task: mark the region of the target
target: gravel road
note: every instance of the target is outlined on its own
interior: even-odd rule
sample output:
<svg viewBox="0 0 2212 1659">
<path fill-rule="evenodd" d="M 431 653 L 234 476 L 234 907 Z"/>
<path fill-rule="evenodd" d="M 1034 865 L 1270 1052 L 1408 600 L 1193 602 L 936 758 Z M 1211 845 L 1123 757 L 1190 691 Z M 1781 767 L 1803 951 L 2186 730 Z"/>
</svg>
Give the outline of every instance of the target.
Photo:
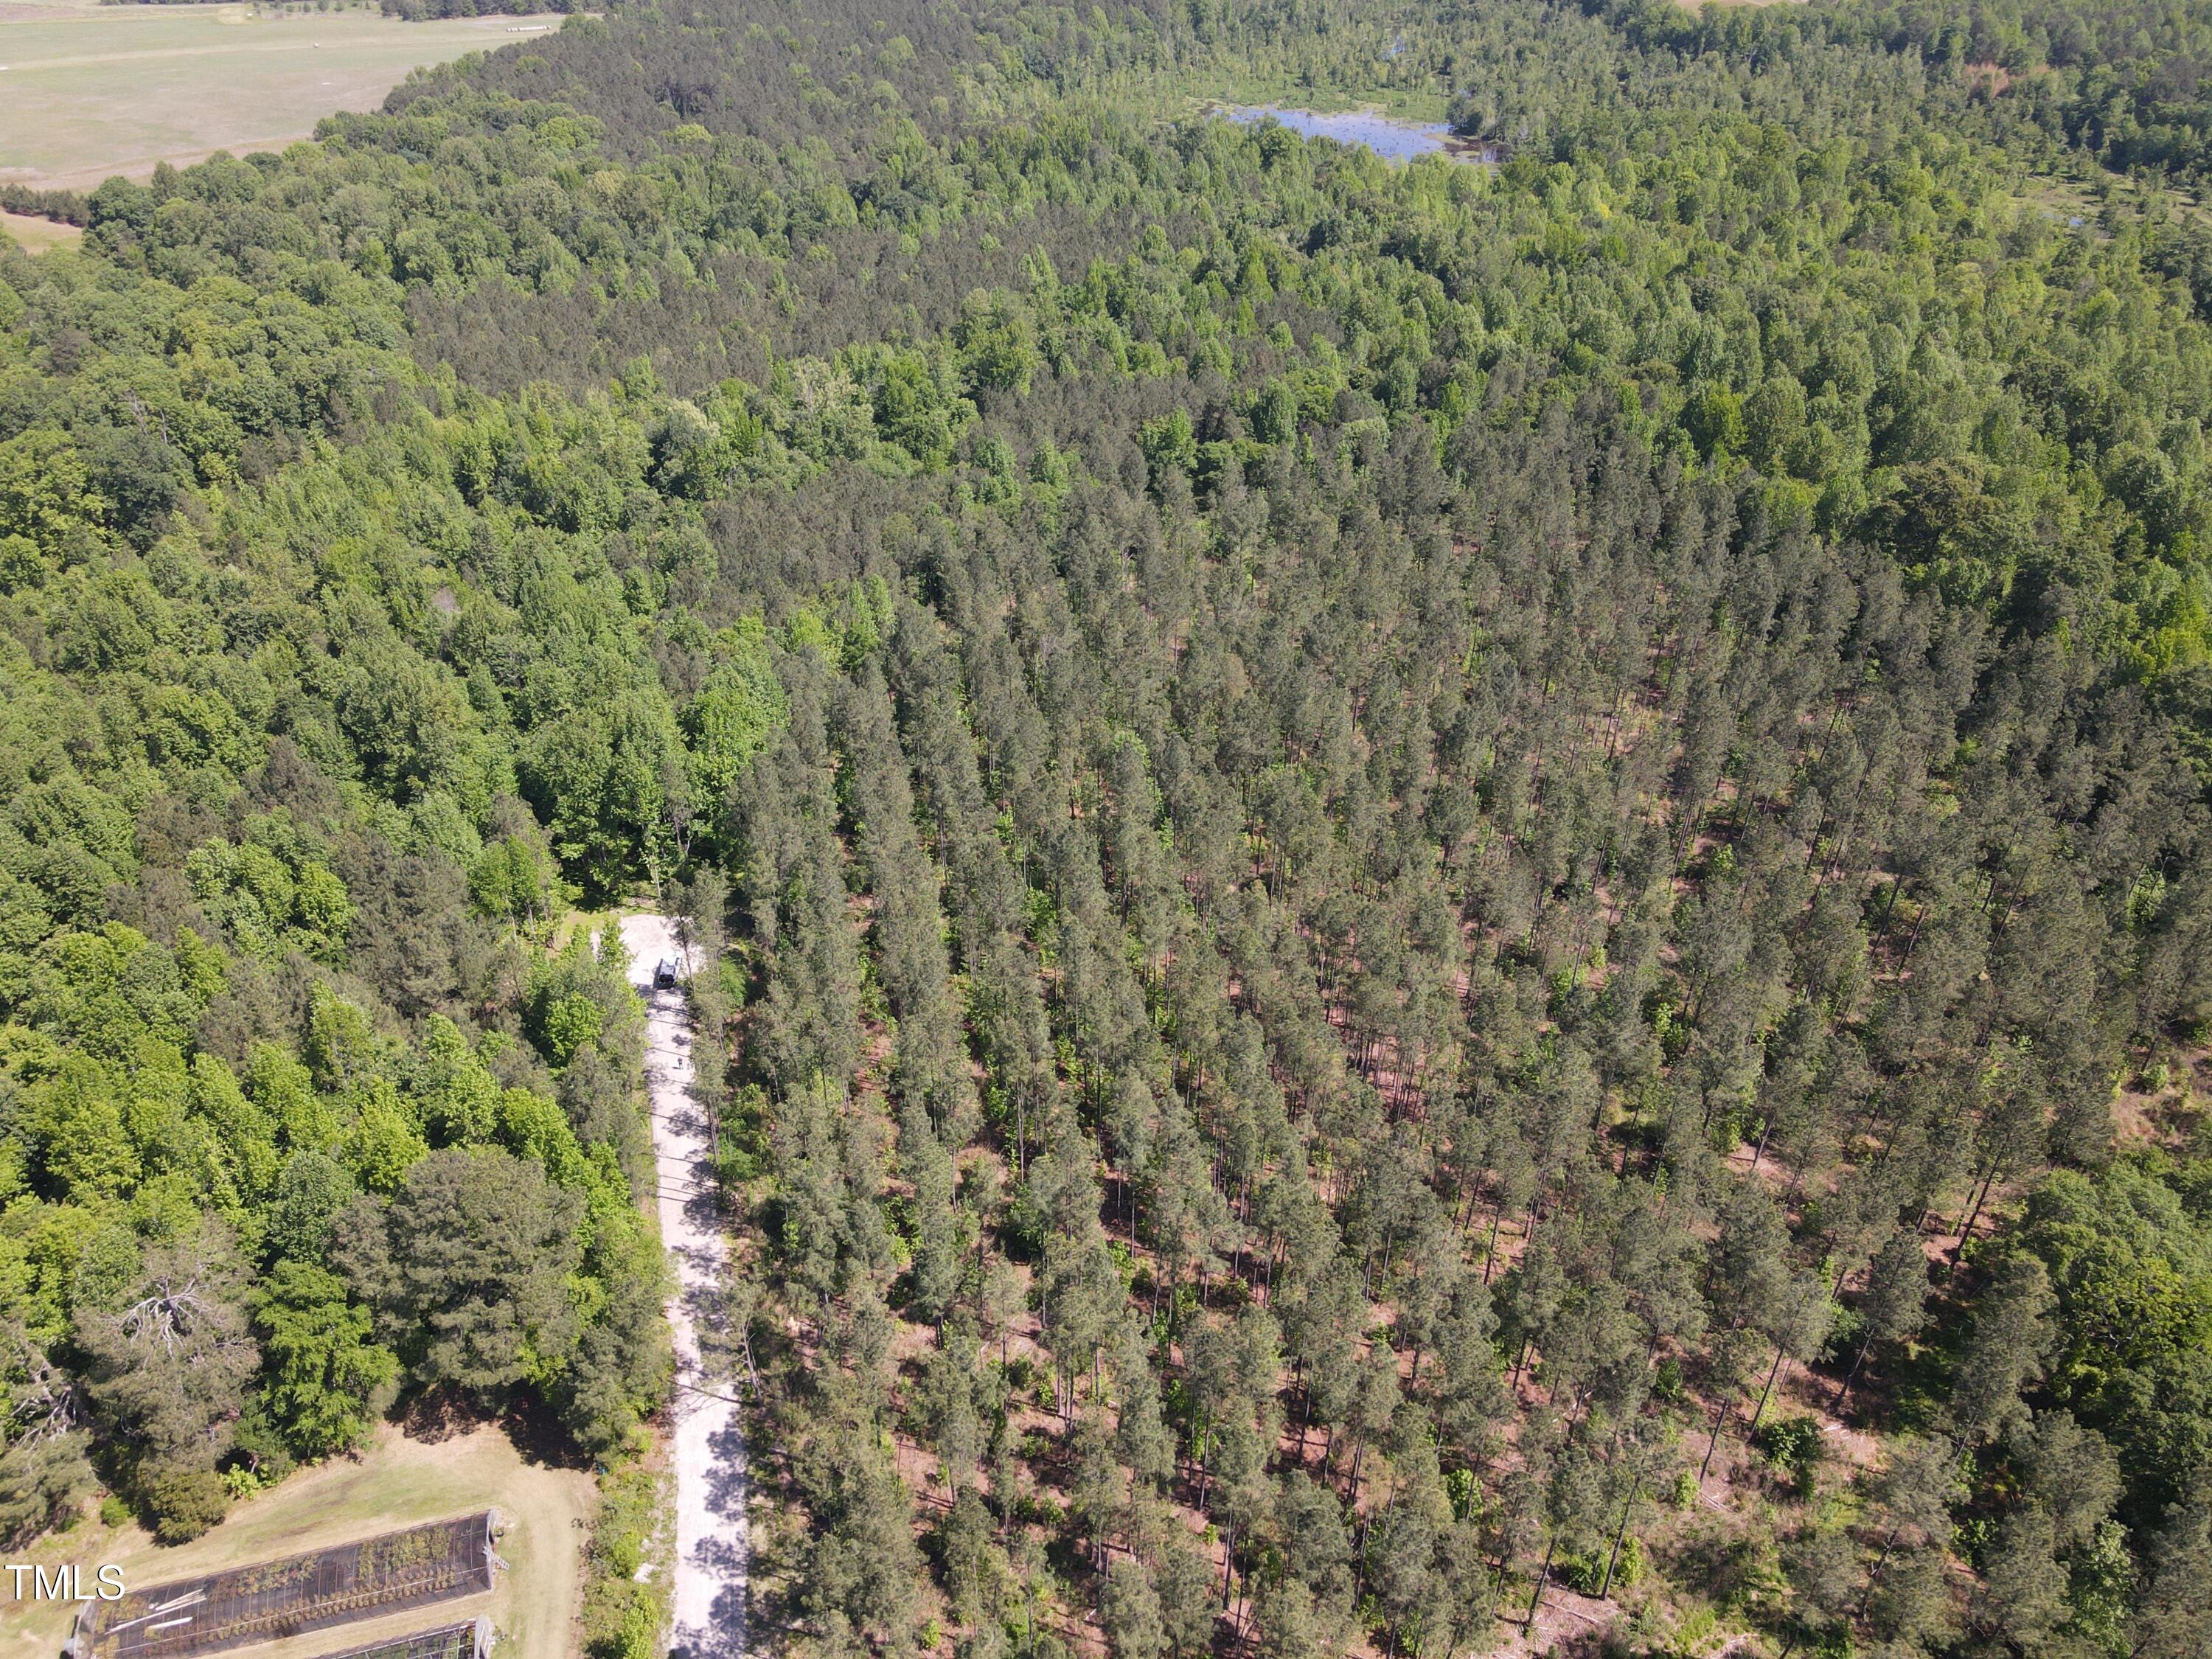
<svg viewBox="0 0 2212 1659">
<path fill-rule="evenodd" d="M 676 1479 L 677 1516 L 671 1659 L 736 1659 L 744 1652 L 748 1544 L 745 1517 L 747 1465 L 733 1382 L 702 1357 L 701 1337 L 720 1328 L 726 1249 L 713 1195 L 708 1126 L 692 1098 L 690 1016 L 682 989 L 655 989 L 655 967 L 665 957 L 682 958 L 672 921 L 659 915 L 633 915 L 621 921 L 621 937 L 631 960 L 630 975 L 647 1008 L 645 1073 L 653 1117 L 660 1228 L 672 1264 L 675 1288 L 667 1310 L 678 1361 L 672 1455 Z"/>
</svg>

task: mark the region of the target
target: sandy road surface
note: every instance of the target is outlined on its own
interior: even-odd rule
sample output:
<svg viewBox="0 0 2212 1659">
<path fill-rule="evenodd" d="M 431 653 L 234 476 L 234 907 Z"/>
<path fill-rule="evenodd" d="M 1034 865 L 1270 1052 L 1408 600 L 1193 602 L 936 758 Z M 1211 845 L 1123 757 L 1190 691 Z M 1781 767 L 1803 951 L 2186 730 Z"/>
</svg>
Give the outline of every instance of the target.
<svg viewBox="0 0 2212 1659">
<path fill-rule="evenodd" d="M 708 1126 L 692 1099 L 690 1017 L 681 989 L 655 990 L 652 981 L 659 961 L 681 956 L 672 921 L 654 915 L 633 915 L 621 921 L 622 940 L 631 958 L 630 976 L 647 1005 L 646 1073 L 657 1161 L 659 1222 L 677 1282 L 668 1310 L 678 1362 L 672 1460 L 676 1475 L 677 1517 L 671 1659 L 736 1659 L 744 1653 L 748 1542 L 745 1528 L 746 1460 L 733 1382 L 702 1358 L 702 1332 L 712 1336 L 720 1327 L 726 1250 L 713 1194 Z"/>
</svg>

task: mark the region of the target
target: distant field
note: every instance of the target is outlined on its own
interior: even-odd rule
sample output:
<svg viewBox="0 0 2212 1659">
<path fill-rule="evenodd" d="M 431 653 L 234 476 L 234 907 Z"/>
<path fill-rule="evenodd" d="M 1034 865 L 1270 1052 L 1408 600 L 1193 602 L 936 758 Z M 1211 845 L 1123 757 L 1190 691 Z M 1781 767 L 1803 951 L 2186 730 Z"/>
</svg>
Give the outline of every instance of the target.
<svg viewBox="0 0 2212 1659">
<path fill-rule="evenodd" d="M 512 43 L 557 25 L 558 19 L 498 16 L 410 24 L 367 9 L 286 15 L 248 3 L 103 7 L 86 0 L 0 0 L 0 179 L 85 188 L 115 173 L 143 178 L 162 159 L 183 164 L 221 148 L 241 154 L 310 137 L 319 118 L 335 111 L 373 109 L 413 68 Z"/>
<path fill-rule="evenodd" d="M 28 251 L 36 253 L 58 246 L 73 246 L 82 240 L 82 231 L 79 227 L 34 216 L 0 211 L 0 228 Z"/>
<path fill-rule="evenodd" d="M 120 1564 L 129 1583 L 149 1585 L 219 1569 L 279 1559 L 427 1521 L 495 1506 L 508 1527 L 498 1551 L 508 1565 L 491 1594 L 254 1647 L 252 1659 L 299 1659 L 485 1613 L 511 1638 L 517 1659 L 548 1659 L 568 1652 L 580 1593 L 582 1553 L 597 1498 L 590 1474 L 528 1463 L 501 1430 L 484 1427 L 434 1444 L 386 1429 L 358 1462 L 342 1459 L 307 1470 L 236 1507 L 221 1525 L 191 1545 L 162 1549 L 135 1525 L 112 1529 L 91 1522 L 41 1541 L 18 1559 L 81 1564 L 88 1585 L 99 1564 Z M 52 1659 L 70 1631 L 75 1608 L 52 1603 L 24 1608 L 7 1600 L 6 1581 L 0 1578 L 0 1659 Z"/>
</svg>

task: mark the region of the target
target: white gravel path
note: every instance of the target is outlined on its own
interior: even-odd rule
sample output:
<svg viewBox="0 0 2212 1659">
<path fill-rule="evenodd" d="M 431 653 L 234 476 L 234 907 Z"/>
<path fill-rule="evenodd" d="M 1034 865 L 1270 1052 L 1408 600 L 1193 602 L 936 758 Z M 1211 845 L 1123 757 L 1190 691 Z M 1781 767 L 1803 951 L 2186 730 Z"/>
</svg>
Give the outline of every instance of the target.
<svg viewBox="0 0 2212 1659">
<path fill-rule="evenodd" d="M 748 1540 L 744 1517 L 748 1468 L 732 1379 L 706 1366 L 700 1336 L 720 1328 L 727 1254 L 714 1196 L 708 1125 L 692 1097 L 691 1033 L 684 992 L 653 988 L 652 976 L 663 957 L 682 957 L 672 921 L 659 915 L 632 915 L 621 920 L 622 940 L 630 957 L 630 976 L 648 1008 L 645 1066 L 657 1164 L 659 1217 L 676 1285 L 667 1310 L 677 1358 L 672 1457 L 676 1479 L 677 1516 L 671 1659 L 738 1659 L 744 1653 Z"/>
</svg>

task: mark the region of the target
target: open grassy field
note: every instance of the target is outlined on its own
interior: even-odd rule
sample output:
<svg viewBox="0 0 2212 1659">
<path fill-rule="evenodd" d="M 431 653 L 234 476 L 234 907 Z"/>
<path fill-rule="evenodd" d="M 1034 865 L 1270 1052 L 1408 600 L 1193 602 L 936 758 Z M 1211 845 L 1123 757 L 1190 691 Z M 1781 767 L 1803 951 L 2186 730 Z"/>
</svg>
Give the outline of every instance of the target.
<svg viewBox="0 0 2212 1659">
<path fill-rule="evenodd" d="M 226 1522 L 191 1545 L 163 1549 L 134 1523 L 114 1528 L 88 1521 L 68 1534 L 48 1537 L 17 1560 L 80 1563 L 88 1585 L 99 1565 L 118 1563 L 133 1587 L 301 1553 L 425 1521 L 496 1507 L 507 1527 L 498 1550 L 508 1566 L 489 1594 L 252 1648 L 253 1659 L 304 1659 L 373 1639 L 486 1613 L 510 1639 L 516 1659 L 558 1659 L 571 1652 L 585 1547 L 597 1495 L 589 1473 L 529 1463 L 504 1431 L 488 1426 L 434 1443 L 386 1428 L 358 1462 L 341 1460 L 301 1472 L 279 1486 L 234 1507 Z M 11 1602 L 6 1581 L 0 1579 L 0 1659 L 53 1659 L 71 1627 L 74 1607 Z"/>
<path fill-rule="evenodd" d="M 289 14 L 248 3 L 101 6 L 87 0 L 0 0 L 0 178 L 47 186 L 88 187 L 113 173 L 143 178 L 162 159 L 183 164 L 222 148 L 237 153 L 276 149 L 311 136 L 317 120 L 335 111 L 374 109 L 410 69 L 509 44 L 558 25 L 558 18 L 502 16 L 409 23 L 365 9 Z"/>
<path fill-rule="evenodd" d="M 78 227 L 31 216 L 0 211 L 0 228 L 33 254 L 56 246 L 73 246 L 82 240 L 82 230 Z"/>
</svg>

